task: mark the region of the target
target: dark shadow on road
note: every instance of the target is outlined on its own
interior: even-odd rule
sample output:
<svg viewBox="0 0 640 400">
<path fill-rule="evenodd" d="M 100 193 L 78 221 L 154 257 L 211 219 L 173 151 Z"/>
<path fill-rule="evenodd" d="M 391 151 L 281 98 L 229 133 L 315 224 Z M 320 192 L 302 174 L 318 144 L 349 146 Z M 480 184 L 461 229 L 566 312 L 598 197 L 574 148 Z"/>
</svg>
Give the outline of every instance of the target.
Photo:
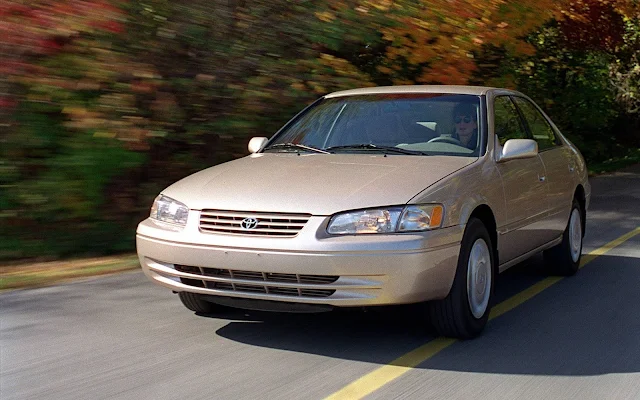
<svg viewBox="0 0 640 400">
<path fill-rule="evenodd" d="M 601 256 L 589 264 L 575 276 L 561 281 L 517 308 L 490 322 L 484 334 L 475 340 L 456 343 L 422 364 L 418 368 L 489 373 L 549 375 L 598 375 L 602 374 L 640 372 L 640 315 L 637 311 L 640 298 L 640 258 L 612 256 Z M 410 307 L 386 307 L 366 310 L 349 310 L 309 315 L 232 311 L 217 318 L 230 320 L 228 324 L 217 331 L 218 335 L 245 344 L 352 360 L 386 364 L 405 353 L 433 339 L 418 321 L 423 317 Z M 514 267 L 500 276 L 498 281 L 497 302 L 502 301 L 547 276 L 541 257 Z"/>
</svg>

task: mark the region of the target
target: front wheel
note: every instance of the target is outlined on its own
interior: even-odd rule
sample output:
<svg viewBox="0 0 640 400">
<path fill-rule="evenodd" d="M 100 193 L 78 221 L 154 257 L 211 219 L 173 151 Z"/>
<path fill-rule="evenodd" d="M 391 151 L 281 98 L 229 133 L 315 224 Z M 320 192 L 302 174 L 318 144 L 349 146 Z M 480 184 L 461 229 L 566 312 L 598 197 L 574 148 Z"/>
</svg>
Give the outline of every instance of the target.
<svg viewBox="0 0 640 400">
<path fill-rule="evenodd" d="M 463 238 L 455 278 L 449 294 L 445 299 L 433 301 L 429 303 L 431 322 L 435 329 L 440 335 L 462 339 L 474 338 L 480 334 L 488 321 L 494 289 L 494 255 L 491 238 L 485 226 L 480 220 L 473 218 L 468 223 Z"/>
<path fill-rule="evenodd" d="M 582 213 L 580 203 L 574 198 L 568 223 L 563 235 L 561 243 L 544 252 L 544 259 L 547 267 L 551 273 L 564 276 L 569 276 L 574 274 L 579 270 L 583 241 L 583 230 Z"/>
<path fill-rule="evenodd" d="M 202 296 L 198 294 L 189 292 L 179 292 L 178 295 L 183 305 L 188 309 L 197 313 L 208 314 L 216 312 L 221 310 L 222 306 L 203 300 Z"/>
</svg>

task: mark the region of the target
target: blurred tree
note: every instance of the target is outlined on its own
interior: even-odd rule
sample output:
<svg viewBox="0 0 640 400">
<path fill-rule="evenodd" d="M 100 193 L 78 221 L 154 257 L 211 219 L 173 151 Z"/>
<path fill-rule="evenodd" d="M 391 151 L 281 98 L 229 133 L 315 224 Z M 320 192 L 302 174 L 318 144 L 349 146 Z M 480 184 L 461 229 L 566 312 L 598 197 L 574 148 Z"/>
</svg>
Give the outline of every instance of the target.
<svg viewBox="0 0 640 400">
<path fill-rule="evenodd" d="M 533 47 L 521 38 L 526 34 L 555 16 L 557 2 L 550 0 L 526 1 L 499 1 L 479 2 L 475 0 L 371 0 L 349 1 L 328 1 L 332 9 L 317 16 L 333 26 L 339 26 L 337 32 L 346 37 L 346 45 L 340 44 L 336 35 L 332 35 L 333 42 L 326 43 L 332 50 L 342 53 L 340 48 L 358 48 L 350 43 L 353 37 L 362 37 L 366 38 L 357 57 L 350 58 L 354 65 L 360 65 L 356 58 L 362 57 L 374 63 L 376 71 L 372 73 L 377 83 L 392 83 L 396 84 L 421 83 L 467 84 L 477 68 L 475 57 L 488 45 L 502 47 L 508 55 L 533 53 Z M 380 52 L 375 58 L 368 54 L 367 49 L 375 49 Z M 345 29 L 350 29 L 352 34 L 345 34 Z M 367 34 L 360 33 L 369 30 Z"/>
<path fill-rule="evenodd" d="M 5 1 L 0 4 L 0 45 L 4 56 L 1 63 L 4 111 L 0 153 L 0 184 L 4 188 L 0 194 L 2 237 L 0 251 L 1 258 L 48 253 L 46 249 L 55 246 L 61 254 L 70 254 L 78 249 L 100 249 L 109 243 L 104 231 L 94 229 L 99 224 L 116 234 L 118 226 L 110 223 L 104 208 L 103 188 L 106 182 L 124 168 L 137 166 L 143 157 L 128 150 L 121 142 L 107 139 L 114 136 L 126 141 L 135 136 L 123 120 L 119 123 L 111 118 L 112 110 L 99 107 L 109 92 L 113 92 L 114 76 L 123 60 L 122 54 L 112 50 L 109 38 L 123 30 L 123 13 L 107 1 L 93 0 L 89 1 Z"/>
<path fill-rule="evenodd" d="M 636 68 L 640 52 L 640 43 L 637 32 L 640 25 L 639 3 L 633 0 L 580 0 L 560 6 L 561 13 L 556 19 L 528 37 L 528 41 L 536 50 L 532 56 L 509 58 L 500 65 L 499 76 L 492 79 L 492 83 L 498 82 L 506 76 L 512 76 L 518 88 L 527 93 L 542 105 L 564 132 L 578 145 L 589 160 L 596 161 L 626 154 L 629 147 L 637 147 L 640 143 L 640 113 L 636 110 L 640 67 Z"/>
<path fill-rule="evenodd" d="M 563 10 L 563 17 L 560 21 L 560 28 L 564 46 L 570 50 L 583 52 L 587 51 L 604 53 L 611 59 L 610 72 L 619 101 L 629 113 L 638 113 L 638 76 L 640 67 L 638 63 L 640 56 L 640 3 L 636 0 L 578 0 L 571 3 L 568 8 Z"/>
<path fill-rule="evenodd" d="M 288 118 L 317 96 L 339 88 L 361 86 L 368 78 L 344 60 L 320 52 L 312 43 L 323 23 L 312 17 L 317 7 L 310 2 L 281 0 L 211 2 L 194 0 L 176 2 L 157 0 L 123 2 L 116 0 L 31 1 L 15 0 L 0 3 L 2 53 L 13 55 L 0 63 L 4 130 L 0 158 L 0 199 L 2 224 L 0 258 L 11 258 L 50 253 L 105 252 L 133 247 L 132 228 L 147 212 L 153 197 L 166 185 L 200 168 L 245 154 L 245 139 L 252 135 L 270 135 Z"/>
</svg>

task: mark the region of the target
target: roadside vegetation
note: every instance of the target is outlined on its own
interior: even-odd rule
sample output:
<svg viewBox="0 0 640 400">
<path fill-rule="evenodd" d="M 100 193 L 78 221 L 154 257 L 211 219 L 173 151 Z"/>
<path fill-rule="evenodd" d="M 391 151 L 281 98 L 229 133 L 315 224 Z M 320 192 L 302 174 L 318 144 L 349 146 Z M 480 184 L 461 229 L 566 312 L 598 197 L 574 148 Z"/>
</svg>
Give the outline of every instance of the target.
<svg viewBox="0 0 640 400">
<path fill-rule="evenodd" d="M 374 85 L 407 84 L 468 84 L 518 88 L 539 103 L 583 153 L 595 174 L 640 161 L 640 4 L 639 0 L 488 0 L 228 0 L 7 0 L 0 2 L 0 262 L 65 259 L 70 257 L 128 254 L 134 250 L 134 228 L 145 217 L 154 197 L 167 185 L 195 171 L 246 154 L 246 143 L 251 136 L 271 136 L 283 123 L 317 97 L 335 90 Z M 3 288 L 19 285 L 20 278 L 2 278 Z"/>
<path fill-rule="evenodd" d="M 118 256 L 78 259 L 74 260 L 8 264 L 0 266 L 0 291 L 18 289 L 40 287 L 63 282 L 74 281 L 79 279 L 112 274 L 141 268 L 136 255 L 120 255 Z"/>
</svg>

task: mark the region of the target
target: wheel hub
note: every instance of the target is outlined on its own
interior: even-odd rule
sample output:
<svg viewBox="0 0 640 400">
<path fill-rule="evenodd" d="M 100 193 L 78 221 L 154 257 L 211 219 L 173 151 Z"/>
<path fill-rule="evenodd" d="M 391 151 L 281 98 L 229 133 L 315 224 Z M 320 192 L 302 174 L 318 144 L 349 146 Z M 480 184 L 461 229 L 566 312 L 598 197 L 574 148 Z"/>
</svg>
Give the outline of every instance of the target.
<svg viewBox="0 0 640 400">
<path fill-rule="evenodd" d="M 481 318 L 485 313 L 487 309 L 491 291 L 492 279 L 492 271 L 490 250 L 485 240 L 479 237 L 474 243 L 470 251 L 467 269 L 467 293 L 468 301 L 471 312 L 475 318 Z"/>
<path fill-rule="evenodd" d="M 569 243 L 570 247 L 571 257 L 574 263 L 577 262 L 580 256 L 582 245 L 582 225 L 580 215 L 577 209 L 574 208 L 572 211 L 569 224 Z"/>
</svg>

